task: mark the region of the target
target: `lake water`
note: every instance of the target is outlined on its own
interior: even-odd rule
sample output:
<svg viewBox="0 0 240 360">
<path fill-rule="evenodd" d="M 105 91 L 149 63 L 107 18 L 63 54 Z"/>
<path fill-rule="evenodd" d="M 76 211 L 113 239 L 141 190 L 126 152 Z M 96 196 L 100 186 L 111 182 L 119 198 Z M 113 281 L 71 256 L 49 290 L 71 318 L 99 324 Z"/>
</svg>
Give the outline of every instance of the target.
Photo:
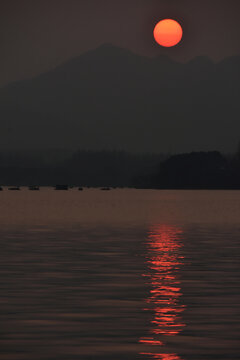
<svg viewBox="0 0 240 360">
<path fill-rule="evenodd" d="M 7 360 L 62 360 L 104 360 L 136 359 L 155 360 L 231 360 L 240 358 L 239 344 L 240 326 L 240 292 L 239 288 L 240 272 L 240 191 L 189 191 L 113 190 L 108 192 L 90 189 L 80 192 L 75 189 L 65 192 L 45 188 L 38 192 L 33 192 L 23 189 L 18 192 L 4 190 L 0 195 L 0 359 Z"/>
</svg>

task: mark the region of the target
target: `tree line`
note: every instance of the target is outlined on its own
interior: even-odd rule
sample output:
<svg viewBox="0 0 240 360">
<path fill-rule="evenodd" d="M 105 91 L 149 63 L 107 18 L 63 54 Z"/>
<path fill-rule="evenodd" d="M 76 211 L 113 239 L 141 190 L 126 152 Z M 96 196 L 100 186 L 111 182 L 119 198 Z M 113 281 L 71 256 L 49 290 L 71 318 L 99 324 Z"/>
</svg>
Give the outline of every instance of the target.
<svg viewBox="0 0 240 360">
<path fill-rule="evenodd" d="M 240 189 L 240 147 L 236 154 L 227 156 L 217 151 L 207 152 L 193 152 L 189 153 L 172 155 L 156 154 L 133 154 L 122 151 L 90 151 L 82 150 L 69 154 L 65 154 L 63 150 L 60 154 L 37 154 L 0 153 L 0 185 L 7 185 L 30 186 L 34 185 L 45 186 L 52 186 L 56 184 L 66 184 L 74 186 L 93 187 L 100 187 L 104 186 L 117 187 L 128 187 L 148 189 Z"/>
</svg>

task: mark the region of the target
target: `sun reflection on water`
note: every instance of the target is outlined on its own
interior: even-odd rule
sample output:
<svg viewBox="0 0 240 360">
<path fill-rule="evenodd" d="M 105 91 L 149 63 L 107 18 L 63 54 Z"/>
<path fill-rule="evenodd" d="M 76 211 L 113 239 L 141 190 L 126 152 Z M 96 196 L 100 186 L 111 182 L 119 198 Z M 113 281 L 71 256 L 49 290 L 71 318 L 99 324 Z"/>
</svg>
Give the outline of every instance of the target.
<svg viewBox="0 0 240 360">
<path fill-rule="evenodd" d="M 174 354 L 159 354 L 145 353 L 141 353 L 141 355 L 151 356 L 150 357 L 152 358 L 150 359 L 161 360 L 182 360 L 178 355 Z"/>
<path fill-rule="evenodd" d="M 172 226 L 159 225 L 151 227 L 147 241 L 148 252 L 147 257 L 147 261 L 149 270 L 147 274 L 142 275 L 148 279 L 151 286 L 150 295 L 146 300 L 146 307 L 144 310 L 153 312 L 154 316 L 151 322 L 151 328 L 149 332 L 149 336 L 143 337 L 138 341 L 142 344 L 150 346 L 164 346 L 165 336 L 177 336 L 185 326 L 182 320 L 181 315 L 185 307 L 181 304 L 179 300 L 181 296 L 181 285 L 178 273 L 180 268 L 184 263 L 184 258 L 181 254 L 182 242 L 181 243 L 182 230 Z M 177 354 L 169 354 L 146 352 L 142 352 L 141 355 L 146 355 L 152 359 L 163 360 L 182 360 Z"/>
</svg>

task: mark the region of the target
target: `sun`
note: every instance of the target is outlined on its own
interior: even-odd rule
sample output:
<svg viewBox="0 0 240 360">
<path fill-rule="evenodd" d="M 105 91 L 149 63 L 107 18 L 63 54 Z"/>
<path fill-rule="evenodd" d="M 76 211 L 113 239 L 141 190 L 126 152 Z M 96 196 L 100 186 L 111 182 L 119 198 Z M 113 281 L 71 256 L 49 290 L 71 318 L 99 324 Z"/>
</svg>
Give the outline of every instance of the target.
<svg viewBox="0 0 240 360">
<path fill-rule="evenodd" d="M 183 30 L 181 26 L 177 21 L 170 19 L 166 19 L 159 22 L 158 22 L 154 29 L 154 37 L 156 42 L 160 45 L 164 47 L 172 47 L 176 45 L 182 40 L 183 34 Z"/>
</svg>

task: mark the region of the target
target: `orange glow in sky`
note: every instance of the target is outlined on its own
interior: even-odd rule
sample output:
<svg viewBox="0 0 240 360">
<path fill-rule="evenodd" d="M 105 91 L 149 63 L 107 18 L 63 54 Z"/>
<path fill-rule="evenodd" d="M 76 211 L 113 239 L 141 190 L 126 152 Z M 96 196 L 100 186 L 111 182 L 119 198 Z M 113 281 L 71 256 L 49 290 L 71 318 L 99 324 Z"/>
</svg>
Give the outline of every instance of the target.
<svg viewBox="0 0 240 360">
<path fill-rule="evenodd" d="M 155 26 L 154 33 L 154 37 L 157 43 L 162 46 L 165 47 L 172 47 L 178 44 L 181 40 L 183 35 L 183 31 L 181 26 L 177 21 L 170 19 L 166 19 L 161 21 Z"/>
</svg>

